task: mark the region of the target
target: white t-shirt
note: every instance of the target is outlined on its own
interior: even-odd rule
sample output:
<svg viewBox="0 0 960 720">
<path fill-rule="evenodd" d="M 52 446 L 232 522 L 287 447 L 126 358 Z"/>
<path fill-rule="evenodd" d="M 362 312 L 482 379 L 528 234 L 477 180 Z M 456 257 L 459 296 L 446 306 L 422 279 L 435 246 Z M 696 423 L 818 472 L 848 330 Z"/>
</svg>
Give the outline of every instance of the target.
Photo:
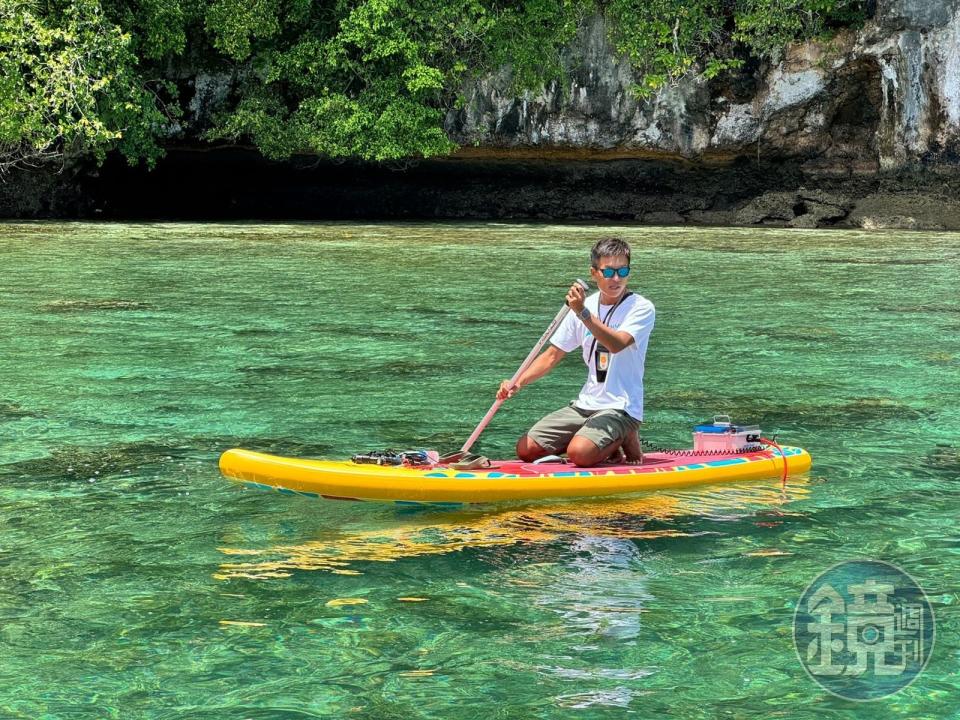
<svg viewBox="0 0 960 720">
<path fill-rule="evenodd" d="M 655 319 L 655 305 L 639 294 L 633 293 L 619 305 L 605 324 L 615 331 L 625 331 L 633 337 L 635 342 L 620 352 L 611 355 L 605 381 L 601 383 L 597 381 L 593 335 L 575 313 L 569 312 L 551 339 L 551 343 L 564 352 L 570 352 L 579 346 L 588 369 L 588 376 L 575 403 L 577 407 L 587 410 L 621 409 L 637 420 L 643 420 L 643 381 L 646 350 Z M 596 292 L 585 300 L 585 306 L 596 317 L 603 321 L 613 306 L 599 305 L 600 292 Z"/>
</svg>

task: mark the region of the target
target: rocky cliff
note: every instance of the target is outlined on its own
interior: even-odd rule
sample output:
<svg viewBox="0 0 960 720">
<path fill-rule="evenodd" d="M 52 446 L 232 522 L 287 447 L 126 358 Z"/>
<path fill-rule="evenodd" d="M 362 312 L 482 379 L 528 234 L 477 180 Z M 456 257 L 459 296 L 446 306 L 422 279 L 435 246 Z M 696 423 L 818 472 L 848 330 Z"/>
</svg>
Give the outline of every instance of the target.
<svg viewBox="0 0 960 720">
<path fill-rule="evenodd" d="M 784 49 L 782 56 L 709 81 L 688 78 L 643 101 L 632 91 L 638 79 L 627 61 L 614 53 L 603 17 L 589 19 L 565 54 L 566 80 L 516 98 L 508 67 L 467 87 L 465 106 L 446 113 L 446 130 L 464 149 L 450 158 L 420 163 L 400 174 L 381 167 L 296 161 L 277 165 L 251 154 L 174 151 L 155 173 L 128 169 L 119 161 L 72 175 L 23 180 L 27 196 L 0 185 L 0 216 L 92 215 L 102 217 L 178 216 L 219 217 L 248 213 L 262 217 L 510 217 L 631 220 L 640 222 L 925 228 L 960 228 L 960 4 L 955 0 L 879 0 L 864 28 Z M 193 93 L 185 122 L 198 128 L 228 93 L 230 78 L 199 75 L 187 83 Z M 209 191 L 198 206 L 197 188 Z"/>
<path fill-rule="evenodd" d="M 691 157 L 773 153 L 808 157 L 813 168 L 852 172 L 875 172 L 955 151 L 960 144 L 960 4 L 953 0 L 880 0 L 872 19 L 859 31 L 787 48 L 782 57 L 738 75 L 707 82 L 689 78 L 646 101 L 638 100 L 631 88 L 639 82 L 627 62 L 613 53 L 603 17 L 592 18 L 565 56 L 570 79 L 562 87 L 556 82 L 539 93 L 518 98 L 511 96 L 509 68 L 470 87 L 466 108 L 447 113 L 447 130 L 462 144 L 498 148 L 538 148 L 567 147 L 647 151 Z"/>
<path fill-rule="evenodd" d="M 812 225 L 842 221 L 865 226 L 957 227 L 960 209 L 949 197 L 934 206 L 912 195 L 889 196 L 889 190 L 930 190 L 928 179 L 916 176 L 918 165 L 952 175 L 960 146 L 960 4 L 953 0 L 879 0 L 872 17 L 862 29 L 786 48 L 782 56 L 733 76 L 707 82 L 689 77 L 645 102 L 638 99 L 632 89 L 638 81 L 628 63 L 613 52 L 604 19 L 592 18 L 565 55 L 569 81 L 518 98 L 511 95 L 509 68 L 470 87 L 466 107 L 447 113 L 447 131 L 474 156 L 507 156 L 537 151 L 545 157 L 571 147 L 602 157 L 680 158 L 709 163 L 743 159 L 791 164 L 791 176 L 814 187 L 829 186 L 830 193 L 788 187 L 740 206 L 733 220 L 745 223 L 765 221 Z M 886 198 L 869 197 L 873 192 L 886 191 Z M 874 211 L 888 209 L 885 220 Z M 842 195 L 846 186 L 855 197 Z M 863 212 L 852 212 L 859 203 Z"/>
</svg>

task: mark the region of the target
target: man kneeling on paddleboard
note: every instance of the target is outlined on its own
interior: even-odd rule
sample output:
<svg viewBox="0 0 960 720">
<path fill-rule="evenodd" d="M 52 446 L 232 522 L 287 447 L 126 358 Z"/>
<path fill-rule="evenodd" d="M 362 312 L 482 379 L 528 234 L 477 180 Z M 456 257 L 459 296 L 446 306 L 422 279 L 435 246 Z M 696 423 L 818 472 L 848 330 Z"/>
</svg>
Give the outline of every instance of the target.
<svg viewBox="0 0 960 720">
<path fill-rule="evenodd" d="M 643 417 L 643 379 L 646 349 L 655 318 L 655 307 L 648 299 L 626 290 L 630 271 L 630 246 L 620 238 L 605 238 L 597 242 L 591 252 L 591 275 L 600 291 L 587 297 L 581 284 L 575 283 L 567 293 L 566 301 L 571 310 L 551 338 L 550 345 L 512 384 L 509 379 L 501 383 L 496 397 L 501 400 L 511 397 L 520 389 L 549 373 L 567 353 L 579 347 L 588 370 L 587 379 L 575 401 L 543 418 L 519 439 L 516 448 L 517 457 L 528 462 L 565 452 L 572 463 L 582 467 L 590 467 L 609 459 L 620 459 L 629 464 L 642 463 L 642 452 L 637 432 Z"/>
</svg>

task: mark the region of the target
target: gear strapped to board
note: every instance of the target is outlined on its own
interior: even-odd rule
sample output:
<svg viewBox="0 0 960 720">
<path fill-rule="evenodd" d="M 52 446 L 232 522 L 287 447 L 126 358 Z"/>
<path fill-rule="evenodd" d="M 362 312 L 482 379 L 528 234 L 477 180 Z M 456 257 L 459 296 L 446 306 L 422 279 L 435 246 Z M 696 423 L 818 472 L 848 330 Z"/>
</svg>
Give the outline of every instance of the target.
<svg viewBox="0 0 960 720">
<path fill-rule="evenodd" d="M 360 464 L 420 466 L 428 466 L 436 463 L 436 458 L 431 458 L 429 451 L 421 450 L 396 451 L 392 449 L 371 451 L 367 453 L 353 455 L 351 459 L 354 463 Z"/>
</svg>

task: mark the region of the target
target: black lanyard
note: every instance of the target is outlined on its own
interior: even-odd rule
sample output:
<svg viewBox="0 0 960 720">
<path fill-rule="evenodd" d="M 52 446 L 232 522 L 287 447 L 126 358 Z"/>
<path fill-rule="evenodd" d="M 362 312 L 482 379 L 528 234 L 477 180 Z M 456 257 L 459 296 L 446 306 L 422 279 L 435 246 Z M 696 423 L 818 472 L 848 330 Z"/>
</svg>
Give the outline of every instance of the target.
<svg viewBox="0 0 960 720">
<path fill-rule="evenodd" d="M 620 299 L 606 314 L 602 321 L 605 326 L 616 310 L 633 292 L 626 292 Z M 588 358 L 593 357 L 597 342 L 596 336 L 594 334 Z M 599 310 L 599 299 L 598 297 L 598 312 Z M 599 318 L 599 311 L 598 316 Z"/>
</svg>

